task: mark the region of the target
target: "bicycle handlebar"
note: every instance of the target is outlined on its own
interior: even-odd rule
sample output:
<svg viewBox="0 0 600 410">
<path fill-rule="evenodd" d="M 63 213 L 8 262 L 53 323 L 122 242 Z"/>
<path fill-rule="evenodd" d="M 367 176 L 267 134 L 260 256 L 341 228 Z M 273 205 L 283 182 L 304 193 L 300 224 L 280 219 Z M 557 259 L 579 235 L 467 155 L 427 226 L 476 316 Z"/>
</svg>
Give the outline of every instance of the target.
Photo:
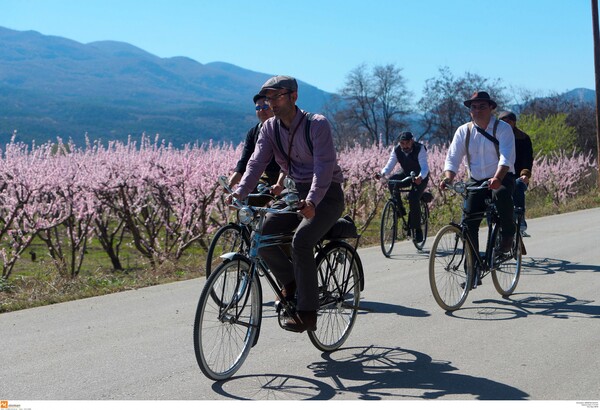
<svg viewBox="0 0 600 410">
<path fill-rule="evenodd" d="M 397 180 L 391 179 L 388 180 L 389 183 L 398 184 L 400 184 L 405 183 L 410 181 L 413 182 L 416 178 L 417 177 L 414 171 L 411 171 L 410 175 L 401 180 Z"/>
<path fill-rule="evenodd" d="M 267 197 L 272 200 L 273 200 L 277 198 L 272 194 L 271 193 L 271 189 L 272 187 L 262 183 L 258 185 L 256 189 L 258 191 L 255 193 L 250 193 L 246 199 L 251 198 L 263 197 Z"/>
<path fill-rule="evenodd" d="M 218 179 L 219 183 L 232 197 L 232 202 L 231 206 L 239 211 L 247 210 L 244 212 L 248 218 L 251 218 L 254 212 L 269 213 L 292 213 L 297 214 L 297 212 L 300 208 L 300 200 L 295 190 L 288 188 L 288 193 L 283 198 L 287 205 L 286 207 L 281 209 L 266 207 L 251 206 L 243 202 L 234 196 L 232 188 L 228 185 L 226 176 L 220 176 Z M 271 188 L 261 183 L 258 188 L 259 192 L 258 194 L 251 194 L 247 196 L 261 196 L 268 195 L 274 199 L 274 196 L 260 192 L 265 192 Z"/>
<path fill-rule="evenodd" d="M 457 182 L 453 184 L 449 182 L 444 182 L 444 183 L 448 189 L 452 190 L 457 193 L 465 196 L 467 191 L 476 191 L 480 190 L 489 189 L 489 182 L 490 181 L 486 180 L 479 185 L 471 186 L 467 186 L 465 182 L 461 181 Z"/>
</svg>

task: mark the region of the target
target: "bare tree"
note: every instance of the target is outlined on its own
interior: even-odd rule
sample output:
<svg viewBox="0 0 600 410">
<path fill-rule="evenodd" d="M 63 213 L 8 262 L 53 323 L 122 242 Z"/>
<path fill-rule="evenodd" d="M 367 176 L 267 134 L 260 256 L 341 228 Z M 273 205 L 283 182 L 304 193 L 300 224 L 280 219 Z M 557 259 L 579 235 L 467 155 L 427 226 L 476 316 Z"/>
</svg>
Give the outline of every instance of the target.
<svg viewBox="0 0 600 410">
<path fill-rule="evenodd" d="M 344 108 L 346 104 L 339 94 L 334 94 L 325 104 L 323 111 L 324 115 L 329 119 L 331 125 L 334 142 L 337 148 L 343 149 L 346 146 L 351 146 L 355 143 L 361 144 L 365 144 L 368 140 L 363 133 L 357 132 L 360 126 L 356 118 L 352 115 L 350 110 Z"/>
<path fill-rule="evenodd" d="M 376 93 L 380 108 L 383 125 L 383 130 L 386 146 L 394 141 L 399 129 L 407 124 L 400 120 L 409 113 L 410 100 L 411 96 L 406 87 L 406 82 L 401 73 L 401 69 L 393 65 L 389 64 L 385 66 L 376 66 L 373 71 L 373 75 L 377 89 Z"/>
<path fill-rule="evenodd" d="M 401 73 L 402 69 L 392 64 L 381 66 L 375 66 L 370 72 L 365 64 L 361 64 L 348 74 L 345 85 L 340 92 L 342 99 L 339 109 L 333 116 L 334 121 L 344 123 L 335 125 L 336 129 L 345 132 L 355 127 L 354 139 L 364 139 L 373 144 L 379 144 L 380 134 L 383 138 L 385 144 L 389 144 L 401 127 L 405 126 L 402 117 L 408 113 L 411 95 L 406 87 L 405 80 Z M 346 139 L 349 135 L 342 136 Z"/>
<path fill-rule="evenodd" d="M 448 67 L 440 67 L 438 77 L 427 79 L 423 92 L 423 96 L 418 103 L 419 108 L 423 113 L 423 119 L 424 131 L 422 136 L 427 136 L 432 143 L 450 143 L 457 128 L 470 120 L 469 112 L 463 104 L 474 92 L 479 90 L 488 92 L 493 99 L 498 103 L 499 107 L 505 106 L 507 99 L 500 79 L 489 80 L 477 74 L 467 72 L 461 77 L 454 76 Z"/>
</svg>

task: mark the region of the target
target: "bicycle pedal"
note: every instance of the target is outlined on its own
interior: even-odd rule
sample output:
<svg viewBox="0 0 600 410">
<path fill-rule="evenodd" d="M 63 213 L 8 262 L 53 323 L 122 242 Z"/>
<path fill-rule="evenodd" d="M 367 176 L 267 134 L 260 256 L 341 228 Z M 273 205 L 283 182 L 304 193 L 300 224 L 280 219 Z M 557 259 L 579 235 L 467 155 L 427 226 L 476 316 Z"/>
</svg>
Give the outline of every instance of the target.
<svg viewBox="0 0 600 410">
<path fill-rule="evenodd" d="M 280 300 L 275 300 L 274 305 L 275 310 L 277 314 L 287 315 L 284 308 L 284 303 Z M 295 297 L 294 299 L 286 299 L 286 302 L 289 309 L 293 309 L 295 305 L 296 301 Z"/>
</svg>

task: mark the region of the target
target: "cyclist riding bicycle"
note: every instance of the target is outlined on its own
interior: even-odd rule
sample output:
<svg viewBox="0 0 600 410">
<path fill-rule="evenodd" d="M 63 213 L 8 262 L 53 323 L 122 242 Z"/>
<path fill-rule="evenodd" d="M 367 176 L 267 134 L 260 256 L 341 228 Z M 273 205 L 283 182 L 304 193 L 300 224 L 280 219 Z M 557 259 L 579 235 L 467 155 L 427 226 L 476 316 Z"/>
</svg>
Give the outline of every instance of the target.
<svg viewBox="0 0 600 410">
<path fill-rule="evenodd" d="M 440 182 L 440 189 L 446 189 L 446 183 L 452 183 L 463 159 L 469 175 L 468 186 L 480 185 L 485 180 L 489 181 L 489 190 L 477 191 L 468 191 L 464 206 L 465 215 L 486 211 L 486 201 L 491 191 L 499 216 L 502 235 L 499 251 L 503 253 L 510 252 L 516 230 L 513 217 L 513 203 L 512 194 L 514 187 L 514 167 L 515 155 L 514 136 L 511 126 L 505 122 L 498 120 L 492 113 L 497 106 L 496 102 L 492 100 L 487 92 L 477 90 L 470 99 L 463 102 L 469 109 L 472 121 L 461 126 L 457 129 L 448 151 L 444 167 L 445 178 Z M 479 244 L 478 235 L 481 219 L 476 219 L 468 223 L 469 232 L 475 243 L 476 251 L 479 252 Z"/>
<path fill-rule="evenodd" d="M 270 107 L 266 102 L 263 96 L 256 94 L 253 98 L 257 118 L 260 121 L 248 131 L 243 148 L 242 155 L 237 163 L 233 173 L 228 177 L 228 185 L 234 187 L 241 179 L 246 169 L 248 162 L 254 151 L 263 123 L 274 115 Z M 266 185 L 271 186 L 276 184 L 279 178 L 280 168 L 274 158 L 273 158 L 266 168 L 264 174 L 260 177 L 260 182 Z M 270 198 L 264 198 L 256 197 L 249 200 L 249 205 L 260 206 L 266 205 Z M 258 192 L 255 188 L 254 193 Z"/>
<path fill-rule="evenodd" d="M 408 196 L 409 206 L 409 229 L 415 229 L 415 242 L 423 242 L 423 233 L 420 226 L 421 216 L 420 200 L 427 186 L 429 179 L 429 174 L 427 150 L 423 144 L 415 141 L 412 133 L 407 131 L 401 133 L 398 138 L 398 145 L 393 148 L 390 154 L 389 160 L 381 172 L 376 174 L 376 178 L 384 177 L 393 180 L 403 180 L 413 172 L 416 176 L 414 180 L 401 184 L 390 181 L 388 185 L 391 195 L 399 205 L 401 202 L 399 188 L 414 185 Z M 389 176 L 398 162 L 402 168 L 400 172 L 389 177 Z M 403 210 L 402 206 L 397 209 Z"/>
<path fill-rule="evenodd" d="M 269 214 L 261 231 L 264 235 L 295 231 L 292 243 L 292 261 L 287 251 L 278 247 L 267 247 L 258 252 L 273 273 L 284 287 L 285 298 L 293 297 L 297 289 L 297 317 L 288 317 L 283 325 L 288 330 L 299 332 L 316 330 L 317 312 L 319 306 L 318 293 L 317 270 L 313 252 L 315 246 L 336 222 L 344 210 L 344 195 L 342 190 L 343 174 L 338 162 L 329 123 L 323 115 L 306 113 L 295 105 L 298 97 L 298 85 L 294 78 L 286 76 L 271 77 L 262 87 L 260 91 L 276 116 L 265 121 L 256 144 L 255 152 L 248 163 L 246 171 L 233 195 L 239 199 L 245 198 L 253 188 L 273 155 L 283 173 L 294 180 L 301 200 L 300 219 L 297 214 Z"/>
</svg>

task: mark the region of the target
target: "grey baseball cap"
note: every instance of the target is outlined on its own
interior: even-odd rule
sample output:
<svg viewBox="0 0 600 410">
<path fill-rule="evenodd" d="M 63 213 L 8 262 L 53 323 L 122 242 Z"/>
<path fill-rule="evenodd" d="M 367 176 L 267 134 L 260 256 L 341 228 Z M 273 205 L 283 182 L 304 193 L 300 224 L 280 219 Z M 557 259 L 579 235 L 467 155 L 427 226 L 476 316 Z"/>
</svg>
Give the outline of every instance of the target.
<svg viewBox="0 0 600 410">
<path fill-rule="evenodd" d="M 259 93 L 259 94 L 263 95 L 266 90 L 281 89 L 286 89 L 292 91 L 297 91 L 298 87 L 296 79 L 292 77 L 288 76 L 277 75 L 268 79 L 263 85 Z"/>
</svg>

